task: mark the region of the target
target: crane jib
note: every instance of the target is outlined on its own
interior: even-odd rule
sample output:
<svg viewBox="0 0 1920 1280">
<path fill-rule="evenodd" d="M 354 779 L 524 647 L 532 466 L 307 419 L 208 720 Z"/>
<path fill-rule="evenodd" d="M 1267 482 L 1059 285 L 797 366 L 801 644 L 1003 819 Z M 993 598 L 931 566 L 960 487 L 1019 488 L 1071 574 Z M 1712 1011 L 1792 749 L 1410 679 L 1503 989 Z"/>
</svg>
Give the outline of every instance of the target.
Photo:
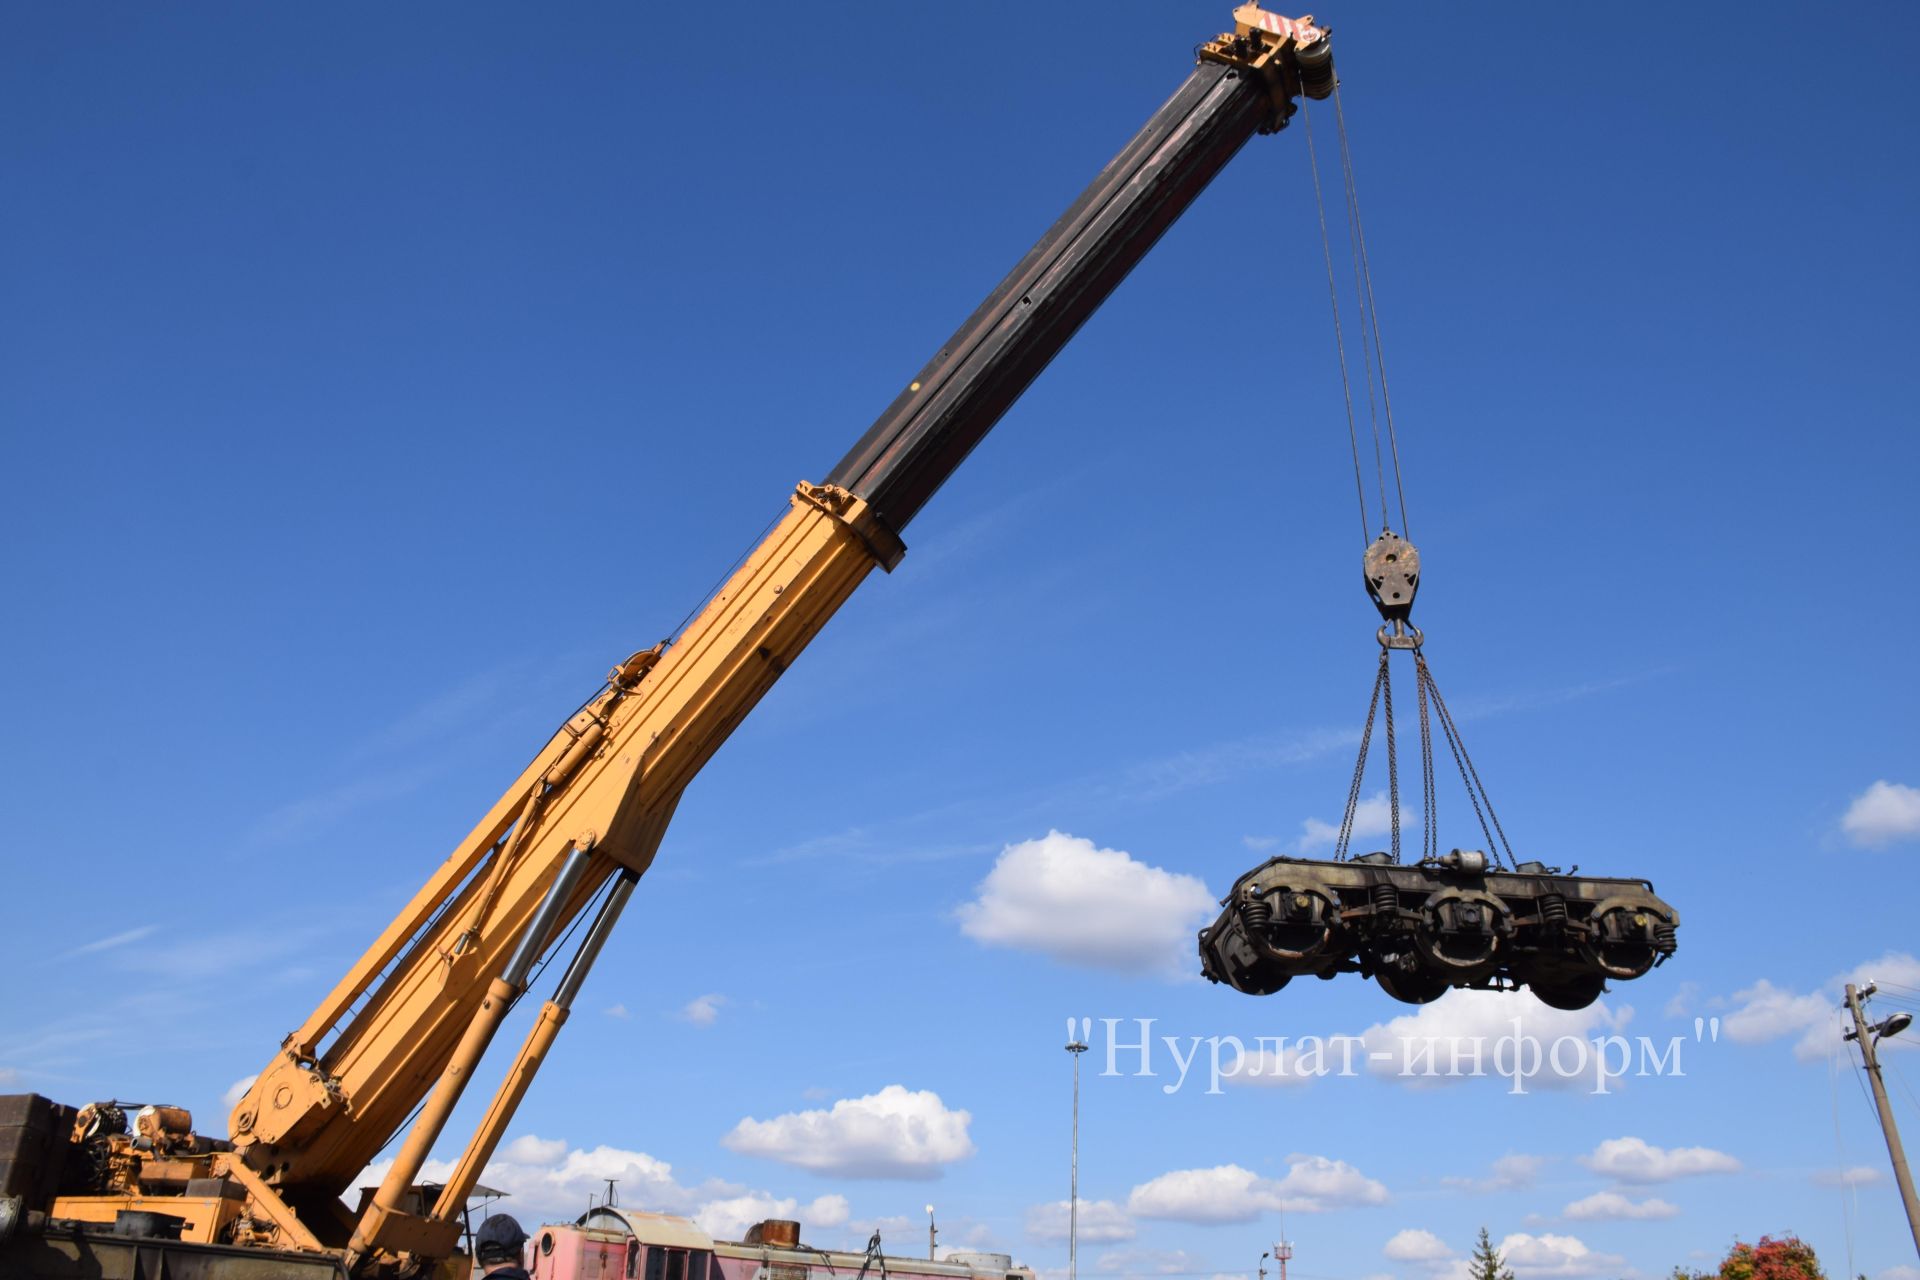
<svg viewBox="0 0 1920 1280">
<path fill-rule="evenodd" d="M 895 532 L 901 531 L 1028 386 L 1247 140 L 1274 120 L 1273 98 L 1260 76 L 1223 63 L 1203 62 L 931 359 L 835 468 L 826 481 L 864 498 Z"/>
</svg>

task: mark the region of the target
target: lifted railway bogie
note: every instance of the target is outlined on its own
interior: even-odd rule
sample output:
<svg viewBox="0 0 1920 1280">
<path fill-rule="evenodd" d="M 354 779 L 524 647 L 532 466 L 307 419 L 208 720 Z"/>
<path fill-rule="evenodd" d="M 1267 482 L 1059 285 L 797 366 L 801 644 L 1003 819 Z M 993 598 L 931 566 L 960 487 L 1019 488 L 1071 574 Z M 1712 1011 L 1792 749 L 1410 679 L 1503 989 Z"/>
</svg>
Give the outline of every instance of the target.
<svg viewBox="0 0 1920 1280">
<path fill-rule="evenodd" d="M 1458 850 L 1412 865 L 1395 863 L 1387 853 L 1370 853 L 1346 862 L 1275 857 L 1240 878 L 1223 901 L 1221 915 L 1198 935 L 1203 975 L 1248 994 L 1271 995 L 1302 974 L 1327 978 L 1350 971 L 1373 978 L 1397 1001 L 1425 1005 L 1453 988 L 1509 989 L 1525 985 L 1552 1008 L 1580 1009 L 1598 999 L 1608 981 L 1637 979 L 1676 951 L 1678 915 L 1644 880 L 1583 877 L 1530 861 L 1510 871 L 1491 868 L 1484 852 Z"/>
</svg>

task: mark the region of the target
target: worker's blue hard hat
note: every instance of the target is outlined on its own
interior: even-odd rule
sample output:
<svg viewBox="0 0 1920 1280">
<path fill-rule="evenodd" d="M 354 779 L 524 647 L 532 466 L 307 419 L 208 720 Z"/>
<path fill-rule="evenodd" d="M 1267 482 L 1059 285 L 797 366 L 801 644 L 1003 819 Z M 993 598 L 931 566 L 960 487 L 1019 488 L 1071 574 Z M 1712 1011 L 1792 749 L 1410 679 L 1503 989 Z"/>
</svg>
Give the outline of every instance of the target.
<svg viewBox="0 0 1920 1280">
<path fill-rule="evenodd" d="M 475 1234 L 475 1247 L 480 1262 L 514 1261 L 518 1259 L 527 1237 L 517 1220 L 507 1213 L 492 1214 L 484 1220 Z"/>
</svg>

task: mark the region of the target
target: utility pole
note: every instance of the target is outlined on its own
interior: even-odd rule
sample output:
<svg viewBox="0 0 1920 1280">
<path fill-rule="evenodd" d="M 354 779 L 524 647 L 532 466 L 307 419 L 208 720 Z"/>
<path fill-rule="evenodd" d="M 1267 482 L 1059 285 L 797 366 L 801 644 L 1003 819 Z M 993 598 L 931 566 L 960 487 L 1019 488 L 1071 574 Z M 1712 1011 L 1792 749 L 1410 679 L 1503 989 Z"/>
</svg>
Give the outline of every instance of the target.
<svg viewBox="0 0 1920 1280">
<path fill-rule="evenodd" d="M 1072 1131 L 1070 1189 L 1069 1252 L 1069 1280 L 1077 1280 L 1077 1200 L 1079 1093 L 1079 1058 L 1090 1046 L 1073 1034 L 1073 1020 L 1069 1018 L 1070 1041 L 1064 1048 L 1072 1056 L 1073 1070 Z"/>
<path fill-rule="evenodd" d="M 1877 1024 L 1868 1025 L 1863 1010 L 1863 1002 L 1875 992 L 1876 986 L 1869 982 L 1863 990 L 1850 983 L 1845 987 L 1846 1001 L 1854 1026 L 1843 1038 L 1858 1041 L 1917 1253 L 1920 1253 L 1920 1204 L 1884 1085 L 1877 1053 L 1877 1040 L 1904 1030 L 1912 1021 L 1911 1014 L 1897 1013 Z"/>
</svg>

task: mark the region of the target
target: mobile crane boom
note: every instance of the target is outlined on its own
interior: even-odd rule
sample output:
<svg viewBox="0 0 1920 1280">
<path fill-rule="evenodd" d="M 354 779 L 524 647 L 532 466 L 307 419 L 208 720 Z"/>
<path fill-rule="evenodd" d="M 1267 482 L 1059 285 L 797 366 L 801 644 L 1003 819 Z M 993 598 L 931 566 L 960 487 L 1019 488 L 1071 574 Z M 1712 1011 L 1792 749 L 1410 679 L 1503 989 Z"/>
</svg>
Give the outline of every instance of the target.
<svg viewBox="0 0 1920 1280">
<path fill-rule="evenodd" d="M 1215 175 L 1254 134 L 1284 128 L 1297 96 L 1328 97 L 1334 82 L 1329 42 L 1311 18 L 1288 20 L 1249 4 L 1235 11 L 1236 29 L 1202 46 L 1194 72 L 932 358 L 820 484 L 800 483 L 787 513 L 675 640 L 631 656 L 557 733 L 271 1059 L 229 1116 L 231 1147 L 165 1128 L 146 1159 L 126 1161 L 103 1195 L 61 1197 L 52 1212 L 106 1221 L 165 1173 L 238 1184 L 237 1210 L 214 1206 L 189 1238 L 344 1252 L 359 1271 L 446 1257 L 457 1243 L 459 1212 L 635 880 L 649 868 L 684 787 L 875 565 L 891 570 L 905 552 L 901 532 L 1000 417 Z M 532 965 L 598 898 L 601 904 L 583 943 L 435 1205 L 417 1200 L 413 1185 L 488 1044 L 527 982 Z M 419 1108 L 388 1176 L 356 1221 L 338 1197 Z"/>
</svg>

